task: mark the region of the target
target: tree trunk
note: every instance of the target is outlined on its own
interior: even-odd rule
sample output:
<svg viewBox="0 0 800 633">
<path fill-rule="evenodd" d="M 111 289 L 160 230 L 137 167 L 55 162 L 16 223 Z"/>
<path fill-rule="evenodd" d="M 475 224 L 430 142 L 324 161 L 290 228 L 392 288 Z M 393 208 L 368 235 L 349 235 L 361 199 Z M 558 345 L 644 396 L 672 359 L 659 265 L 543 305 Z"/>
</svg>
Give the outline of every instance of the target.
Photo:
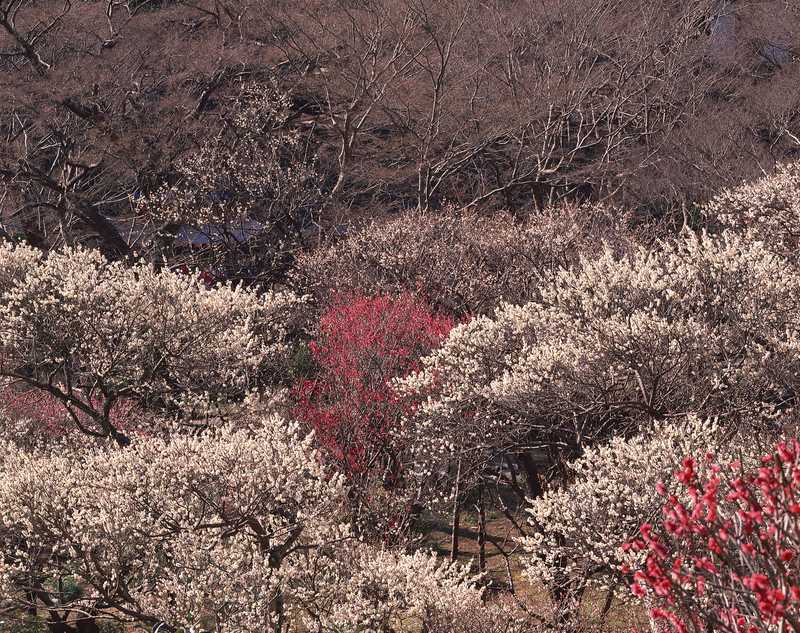
<svg viewBox="0 0 800 633">
<path fill-rule="evenodd" d="M 100 629 L 94 617 L 87 616 L 81 618 L 76 621 L 77 633 L 100 633 Z"/>
<path fill-rule="evenodd" d="M 430 167 L 426 164 L 422 164 L 418 166 L 418 181 L 417 204 L 418 211 L 427 211 L 430 204 L 430 182 L 431 178 L 430 173 Z"/>
<path fill-rule="evenodd" d="M 478 513 L 478 566 L 481 573 L 485 571 L 486 565 L 486 521 L 483 485 L 478 491 L 478 498 L 476 506 Z"/>
<path fill-rule="evenodd" d="M 74 196 L 72 201 L 80 218 L 96 232 L 102 241 L 101 249 L 108 258 L 112 260 L 125 259 L 131 257 L 131 249 L 113 222 L 104 216 L 88 203 Z"/>
<path fill-rule="evenodd" d="M 274 633 L 282 633 L 284 629 L 285 613 L 285 608 L 282 591 L 279 591 L 274 602 L 274 611 L 276 619 L 274 626 Z"/>
<path fill-rule="evenodd" d="M 454 497 L 452 517 L 451 528 L 451 561 L 456 561 L 459 553 L 459 540 L 460 518 L 461 511 L 460 502 L 460 488 L 461 466 L 460 458 L 458 462 L 454 490 Z"/>
<path fill-rule="evenodd" d="M 51 611 L 50 614 L 50 619 L 47 623 L 47 627 L 50 633 L 78 633 L 75 628 L 70 625 L 58 615 Z"/>
<path fill-rule="evenodd" d="M 538 473 L 532 457 L 528 452 L 523 452 L 518 457 L 519 462 L 526 475 L 526 480 L 528 485 L 528 489 L 530 497 L 535 499 L 542 495 L 542 488 Z"/>
</svg>

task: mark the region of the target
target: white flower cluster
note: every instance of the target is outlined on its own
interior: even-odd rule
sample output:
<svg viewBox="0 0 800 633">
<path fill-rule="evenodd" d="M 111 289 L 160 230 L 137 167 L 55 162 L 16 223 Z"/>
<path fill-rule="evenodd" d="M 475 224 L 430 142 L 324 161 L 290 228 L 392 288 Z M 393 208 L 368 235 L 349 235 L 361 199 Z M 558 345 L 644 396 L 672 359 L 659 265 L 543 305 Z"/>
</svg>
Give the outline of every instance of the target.
<svg viewBox="0 0 800 633">
<path fill-rule="evenodd" d="M 403 430 L 417 475 L 422 479 L 453 472 L 456 460 L 462 460 L 462 477 L 480 477 L 484 466 L 499 455 L 538 446 L 576 451 L 616 431 L 632 430 L 641 422 L 695 412 L 729 421 L 760 419 L 780 407 L 788 388 L 794 391 L 800 360 L 798 302 L 800 298 L 800 276 L 790 263 L 757 241 L 729 233 L 719 237 L 690 237 L 662 245 L 657 252 L 640 247 L 621 259 L 608 250 L 596 259 L 583 259 L 575 270 L 565 270 L 540 288 L 540 298 L 522 306 L 502 305 L 492 317 L 482 316 L 454 329 L 439 349 L 423 360 L 424 369 L 399 383 L 399 388 L 422 402 L 415 414 L 406 419 Z M 451 489 L 445 478 L 444 499 Z"/>
<path fill-rule="evenodd" d="M 632 239 L 628 215 L 596 205 L 562 205 L 549 208 L 523 222 L 511 215 L 497 214 L 487 217 L 474 213 L 446 210 L 433 216 L 419 212 L 409 212 L 388 221 L 372 223 L 333 245 L 300 254 L 293 275 L 296 284 L 324 301 L 332 291 L 355 291 L 368 294 L 415 292 L 436 306 L 452 312 L 475 314 L 489 313 L 502 301 L 527 301 L 536 295 L 540 276 L 556 268 L 572 265 L 581 251 L 584 255 L 601 249 L 599 236 L 609 239 L 619 250 Z"/>
<path fill-rule="evenodd" d="M 269 227 L 270 221 L 284 221 L 293 217 L 295 213 L 314 203 L 319 196 L 319 179 L 312 161 L 306 160 L 302 140 L 297 130 L 288 126 L 291 115 L 289 97 L 271 84 L 245 86 L 236 103 L 227 126 L 197 151 L 177 163 L 177 180 L 172 184 L 165 184 L 137 203 L 141 213 L 152 219 L 197 227 L 210 225 L 221 226 L 253 219 L 263 222 Z"/>
<path fill-rule="evenodd" d="M 723 227 L 738 230 L 746 230 L 759 239 L 768 242 L 770 246 L 789 258 L 797 260 L 797 253 L 800 246 L 800 162 L 778 165 L 774 174 L 721 192 L 701 209 L 708 222 L 718 224 Z"/>
<path fill-rule="evenodd" d="M 533 530 L 532 535 L 521 540 L 526 556 L 526 574 L 534 581 L 552 582 L 565 576 L 578 582 L 587 578 L 609 587 L 615 585 L 621 578 L 621 567 L 627 558 L 620 546 L 637 535 L 639 526 L 657 516 L 664 502 L 655 492 L 658 484 L 663 483 L 669 492 L 676 489 L 673 474 L 686 456 L 702 456 L 710 452 L 723 461 L 734 459 L 754 461 L 758 453 L 757 447 L 738 438 L 726 437 L 714 422 L 691 416 L 674 421 L 657 423 L 629 439 L 619 436 L 604 444 L 586 450 L 582 456 L 568 465 L 570 483 L 531 501 L 528 509 Z"/>
<path fill-rule="evenodd" d="M 305 618 L 307 626 L 313 631 L 315 620 L 324 623 L 322 630 L 339 632 L 360 631 L 367 633 L 380 633 L 391 630 L 415 630 L 429 618 L 452 615 L 463 610 L 482 608 L 482 590 L 476 587 L 474 578 L 470 577 L 469 566 L 438 559 L 434 554 L 419 552 L 407 554 L 375 549 L 361 545 L 332 552 L 327 567 L 326 582 L 320 582 L 319 572 L 312 567 L 308 567 L 309 574 L 317 574 L 317 579 L 306 578 L 302 583 L 308 590 L 298 597 L 311 616 Z"/>
<path fill-rule="evenodd" d="M 110 263 L 96 251 L 72 249 L 44 254 L 27 247 L 1 243 L 0 256 L 0 375 L 44 390 L 83 413 L 90 431 L 108 435 L 112 408 L 122 399 L 146 404 L 174 402 L 189 406 L 199 400 L 220 400 L 245 393 L 267 374 L 280 370 L 288 351 L 286 336 L 301 312 L 302 299 L 286 292 L 261 295 L 225 284 L 209 290 L 194 276 L 154 270 L 151 266 Z"/>
<path fill-rule="evenodd" d="M 481 594 L 462 567 L 440 563 L 426 554 L 404 555 L 372 550 L 354 540 L 338 518 L 345 515 L 346 492 L 341 478 L 324 472 L 309 437 L 300 436 L 297 426 L 274 416 L 255 422 L 249 429 L 224 427 L 198 437 L 176 436 L 169 440 L 137 436 L 128 448 L 96 447 L 91 449 L 24 451 L 7 442 L 0 447 L 0 540 L 5 557 L 0 564 L 0 603 L 25 606 L 30 590 L 51 592 L 57 608 L 70 608 L 143 624 L 164 623 L 179 630 L 224 630 L 232 633 L 276 630 L 276 623 L 293 617 L 313 631 L 384 631 L 386 623 L 405 618 L 423 618 L 435 605 L 478 604 Z M 58 579 L 70 579 L 82 588 L 81 596 L 69 598 L 52 589 Z"/>
<path fill-rule="evenodd" d="M 242 631 L 257 621 L 266 626 L 286 573 L 282 569 L 294 550 L 346 536 L 346 529 L 331 522 L 343 497 L 342 481 L 324 475 L 311 453 L 311 438 L 299 438 L 296 428 L 274 417 L 251 431 L 224 429 L 198 437 L 175 437 L 171 441 L 139 437 L 125 450 L 105 449 L 31 453 L 4 446 L 0 458 L 0 528 L 7 557 L 4 576 L 18 586 L 32 576 L 57 577 L 70 576 L 86 587 L 87 609 L 102 600 L 134 618 L 183 626 L 196 625 L 201 615 L 241 623 Z"/>
</svg>

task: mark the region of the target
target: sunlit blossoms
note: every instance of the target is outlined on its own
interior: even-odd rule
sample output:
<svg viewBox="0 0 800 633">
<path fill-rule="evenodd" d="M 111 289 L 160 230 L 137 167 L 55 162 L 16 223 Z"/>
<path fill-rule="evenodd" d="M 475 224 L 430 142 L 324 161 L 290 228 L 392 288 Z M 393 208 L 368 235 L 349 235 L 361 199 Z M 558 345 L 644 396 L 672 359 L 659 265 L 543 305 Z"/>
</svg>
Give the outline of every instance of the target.
<svg viewBox="0 0 800 633">
<path fill-rule="evenodd" d="M 20 243 L 0 242 L 0 615 L 54 633 L 99 633 L 108 624 L 165 633 L 505 633 L 603 631 L 618 607 L 655 632 L 775 633 L 800 629 L 798 391 L 800 387 L 800 277 L 792 232 L 798 173 L 791 165 L 767 179 L 720 195 L 707 206 L 705 230 L 635 226 L 633 216 L 589 204 L 554 207 L 524 221 L 510 215 L 492 219 L 453 210 L 426 225 L 420 212 L 344 234 L 299 256 L 292 275 L 263 277 L 247 267 L 280 249 L 281 238 L 206 256 L 247 260 L 234 278 L 185 265 L 166 267 L 130 257 L 114 261 L 84 247 L 42 250 Z M 223 140 L 184 159 L 181 178 L 140 203 L 166 223 L 219 223 L 272 209 L 301 233 L 309 205 L 291 202 L 307 185 L 287 155 L 301 146 L 288 120 L 288 98 L 276 91 L 242 88 Z M 224 160 L 254 158 L 246 169 Z"/>
<path fill-rule="evenodd" d="M 255 84 L 244 86 L 235 104 L 227 126 L 222 127 L 214 139 L 179 161 L 176 183 L 166 184 L 138 202 L 139 210 L 152 220 L 201 227 L 205 225 L 234 226 L 248 220 L 258 220 L 269 225 L 274 223 L 283 229 L 292 228 L 292 222 L 302 222 L 301 212 L 310 210 L 320 194 L 312 157 L 303 157 L 303 142 L 298 132 L 287 125 L 291 115 L 289 97 L 275 86 Z"/>
<path fill-rule="evenodd" d="M 415 451 L 418 477 L 433 479 L 450 469 L 460 455 L 470 477 L 479 477 L 492 457 L 540 446 L 573 453 L 611 433 L 635 430 L 641 423 L 671 415 L 691 413 L 719 416 L 722 424 L 767 421 L 792 402 L 800 364 L 797 306 L 800 276 L 791 273 L 791 265 L 760 243 L 730 233 L 719 237 L 691 237 L 665 244 L 658 250 L 640 248 L 621 259 L 608 250 L 595 259 L 585 258 L 575 270 L 562 271 L 540 288 L 540 299 L 521 306 L 507 305 L 453 329 L 440 348 L 423 360 L 424 369 L 399 383 L 402 391 L 424 399 L 420 407 L 406 421 L 404 431 Z"/>
<path fill-rule="evenodd" d="M 639 597 L 650 597 L 650 616 L 678 631 L 702 631 L 710 629 L 731 632 L 795 630 L 800 622 L 800 572 L 797 561 L 800 534 L 797 527 L 800 510 L 797 488 L 800 478 L 800 443 L 795 439 L 779 442 L 772 452 L 762 455 L 760 466 L 747 465 L 738 460 L 723 459 L 711 452 L 702 455 L 689 453 L 681 461 L 671 478 L 677 485 L 662 483 L 656 488 L 664 508 L 654 521 L 642 523 L 635 538 L 626 544 L 633 562 L 622 570 L 632 575 L 631 591 Z"/>
<path fill-rule="evenodd" d="M 445 609 L 447 604 L 479 604 L 481 595 L 464 567 L 442 564 L 426 553 L 407 556 L 372 549 L 357 542 L 341 519 L 346 495 L 342 479 L 324 471 L 315 456 L 312 437 L 299 435 L 297 426 L 273 416 L 253 421 L 249 428 L 223 428 L 199 437 L 176 437 L 168 441 L 137 436 L 125 450 L 99 446 L 90 450 L 67 449 L 26 452 L 4 443 L 0 462 L 0 535 L 5 557 L 0 569 L 0 604 L 39 605 L 54 619 L 66 620 L 72 614 L 166 626 L 166 630 L 217 630 L 250 632 L 281 627 L 283 622 L 305 622 L 310 630 L 358 630 L 379 632 L 407 619 L 425 620 L 430 609 Z M 80 589 L 76 592 L 63 589 L 65 582 Z"/>
<path fill-rule="evenodd" d="M 347 537 L 347 528 L 336 520 L 343 493 L 340 479 L 327 477 L 315 462 L 310 439 L 299 436 L 295 427 L 278 418 L 254 421 L 253 429 L 224 429 L 198 437 L 176 437 L 168 441 L 137 436 L 125 450 L 106 448 L 24 452 L 5 445 L 0 460 L 0 536 L 6 556 L 3 566 L 7 600 L 23 603 L 37 600 L 46 607 L 48 594 L 58 615 L 73 610 L 114 612 L 114 617 L 148 623 L 164 622 L 176 629 L 200 624 L 202 618 L 226 624 L 232 630 L 256 630 L 283 616 L 280 598 L 293 573 L 293 565 L 302 565 L 316 547 Z M 68 601 L 51 582 L 67 578 L 81 586 L 80 595 Z"/>
<path fill-rule="evenodd" d="M 673 470 L 685 455 L 710 451 L 749 463 L 756 463 L 756 447 L 744 443 L 740 437 L 726 436 L 715 422 L 689 417 L 658 423 L 631 438 L 615 437 L 609 442 L 586 450 L 580 458 L 568 464 L 570 484 L 560 489 L 549 491 L 539 498 L 532 500 L 529 507 L 531 535 L 521 541 L 526 554 L 526 572 L 530 578 L 560 585 L 563 591 L 573 593 L 576 603 L 588 586 L 599 586 L 606 590 L 616 588 L 623 595 L 624 577 L 620 570 L 627 557 L 622 547 L 638 532 L 639 526 L 659 511 L 662 501 L 652 493 L 661 482 L 670 483 Z"/>
<path fill-rule="evenodd" d="M 737 230 L 746 230 L 758 239 L 765 241 L 771 248 L 796 261 L 798 245 L 800 245 L 800 163 L 796 162 L 778 166 L 774 174 L 721 192 L 703 207 L 703 213 L 710 223 Z"/>
<path fill-rule="evenodd" d="M 262 295 L 225 285 L 209 290 L 195 277 L 157 270 L 149 266 L 111 263 L 95 251 L 77 249 L 50 253 L 47 257 L 27 247 L 0 244 L 0 265 L 3 277 L 0 289 L 0 376 L 20 388 L 41 390 L 62 405 L 72 423 L 86 433 L 118 437 L 116 409 L 124 403 L 136 402 L 165 414 L 181 408 L 183 417 L 239 396 L 280 374 L 288 352 L 287 335 L 299 322 L 302 300 L 287 292 Z"/>
</svg>

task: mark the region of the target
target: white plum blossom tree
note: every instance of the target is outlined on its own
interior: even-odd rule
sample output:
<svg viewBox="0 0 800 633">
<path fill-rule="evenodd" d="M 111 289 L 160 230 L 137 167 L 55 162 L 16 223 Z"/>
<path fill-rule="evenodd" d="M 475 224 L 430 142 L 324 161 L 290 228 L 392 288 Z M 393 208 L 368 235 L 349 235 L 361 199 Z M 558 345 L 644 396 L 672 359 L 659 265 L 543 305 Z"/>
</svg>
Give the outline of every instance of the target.
<svg viewBox="0 0 800 633">
<path fill-rule="evenodd" d="M 277 377 L 289 352 L 288 335 L 299 321 L 303 300 L 288 292 L 260 294 L 226 284 L 208 290 L 196 276 L 176 274 L 141 264 L 131 266 L 108 261 L 95 250 L 69 249 L 46 254 L 29 247 L 2 243 L 0 247 L 0 377 L 8 384 L 40 390 L 63 405 L 70 420 L 85 433 L 125 440 L 114 412 L 125 402 L 190 418 L 194 409 L 206 409 L 209 404 L 222 405 Z"/>
<path fill-rule="evenodd" d="M 180 435 L 167 439 L 136 435 L 124 450 L 111 443 L 89 447 L 54 447 L 30 451 L 5 442 L 0 449 L 0 540 L 4 557 L 0 563 L 0 604 L 39 609 L 47 614 L 52 630 L 70 631 L 76 621 L 109 619 L 175 631 L 210 631 L 232 633 L 281 632 L 302 622 L 308 631 L 358 630 L 383 633 L 403 619 L 424 619 L 433 605 L 478 604 L 482 596 L 464 567 L 443 563 L 424 553 L 409 555 L 374 550 L 355 540 L 344 522 L 346 494 L 342 478 L 324 471 L 310 436 L 302 437 L 297 426 L 275 415 L 235 427 L 225 426 L 196 436 Z"/>
<path fill-rule="evenodd" d="M 291 254 L 303 241 L 304 232 L 313 224 L 322 203 L 321 178 L 316 169 L 316 157 L 294 120 L 290 97 L 273 83 L 246 83 L 231 103 L 219 126 L 203 145 L 177 161 L 174 172 L 168 180 L 135 201 L 138 223 L 143 225 L 141 244 L 152 258 L 203 268 L 215 275 L 269 285 L 282 277 L 292 260 Z"/>
<path fill-rule="evenodd" d="M 574 270 L 562 270 L 540 288 L 540 298 L 523 305 L 501 305 L 492 316 L 481 316 L 453 329 L 440 348 L 423 360 L 423 369 L 398 383 L 398 389 L 420 402 L 401 430 L 410 452 L 411 468 L 423 487 L 439 492 L 439 501 L 449 501 L 458 464 L 462 488 L 478 484 L 498 457 L 534 448 L 574 457 L 609 434 L 634 431 L 640 424 L 693 413 L 720 417 L 721 424 L 732 426 L 754 419 L 770 425 L 769 418 L 793 402 L 800 362 L 798 304 L 800 277 L 791 263 L 757 240 L 731 233 L 717 237 L 689 236 L 662 244 L 657 250 L 641 247 L 620 258 L 608 249 L 597 258 L 584 258 Z"/>
<path fill-rule="evenodd" d="M 748 231 L 755 238 L 766 242 L 770 247 L 793 261 L 797 261 L 797 252 L 800 245 L 800 162 L 780 164 L 773 173 L 760 179 L 723 190 L 701 208 L 704 219 L 711 225 L 738 231 Z"/>
<path fill-rule="evenodd" d="M 616 436 L 606 443 L 586 449 L 582 456 L 567 464 L 569 475 L 567 484 L 547 491 L 528 505 L 530 535 L 520 540 L 524 553 L 525 574 L 533 582 L 544 582 L 558 587 L 566 599 L 561 609 L 576 610 L 587 587 L 593 585 L 608 592 L 608 606 L 616 589 L 618 598 L 624 599 L 627 594 L 623 564 L 628 561 L 622 545 L 638 535 L 639 526 L 649 521 L 661 511 L 664 499 L 653 493 L 662 483 L 670 493 L 675 491 L 673 474 L 686 456 L 711 454 L 724 461 L 739 460 L 745 463 L 755 463 L 760 452 L 758 445 L 752 438 L 724 433 L 715 420 L 703 420 L 694 415 L 648 426 L 632 437 Z"/>
</svg>

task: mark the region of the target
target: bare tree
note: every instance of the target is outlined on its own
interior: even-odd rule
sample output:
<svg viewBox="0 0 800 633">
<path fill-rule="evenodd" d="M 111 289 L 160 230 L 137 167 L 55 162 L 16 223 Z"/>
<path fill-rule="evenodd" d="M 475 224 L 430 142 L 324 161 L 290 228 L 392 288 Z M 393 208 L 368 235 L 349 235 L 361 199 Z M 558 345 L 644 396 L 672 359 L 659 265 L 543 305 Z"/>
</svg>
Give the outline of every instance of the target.
<svg viewBox="0 0 800 633">
<path fill-rule="evenodd" d="M 6 40 L 10 40 L 11 47 L 0 48 L 0 58 L 7 58 L 13 63 L 20 58 L 26 59 L 35 69 L 39 74 L 43 74 L 51 68 L 51 64 L 45 61 L 41 56 L 42 48 L 51 32 L 58 28 L 64 17 L 70 12 L 72 5 L 71 0 L 64 0 L 63 4 L 60 9 L 52 12 L 41 13 L 35 3 L 28 0 L 3 0 L 0 4 L 0 27 L 5 33 Z"/>
<path fill-rule="evenodd" d="M 356 145 L 366 126 L 374 122 L 377 107 L 383 103 L 390 89 L 413 70 L 417 60 L 433 42 L 429 38 L 417 38 L 417 21 L 413 6 L 404 3 L 390 4 L 369 0 L 353 4 L 342 0 L 323 3 L 307 0 L 300 9 L 294 3 L 283 11 L 272 12 L 273 29 L 281 34 L 274 43 L 287 56 L 287 64 L 295 74 L 305 80 L 312 93 L 313 106 L 320 112 L 319 122 L 330 130 L 337 141 L 337 176 L 330 190 L 330 196 L 338 194 L 353 175 Z"/>
<path fill-rule="evenodd" d="M 554 193 L 574 192 L 581 187 L 600 191 L 613 189 L 621 172 L 644 169 L 659 158 L 660 146 L 702 97 L 712 77 L 701 77 L 690 85 L 684 80 L 702 62 L 695 23 L 707 10 L 707 0 L 698 0 L 680 8 L 643 7 L 617 2 L 589 6 L 577 0 L 550 2 L 496 3 L 489 7 L 465 2 L 429 3 L 422 0 L 412 3 L 422 31 L 430 35 L 431 43 L 414 61 L 420 70 L 414 91 L 409 84 L 398 86 L 387 109 L 407 136 L 417 172 L 418 207 L 425 209 L 447 197 L 467 207 L 499 199 L 506 207 L 515 207 L 514 192 L 527 191 L 523 198 L 539 205 Z"/>
</svg>

